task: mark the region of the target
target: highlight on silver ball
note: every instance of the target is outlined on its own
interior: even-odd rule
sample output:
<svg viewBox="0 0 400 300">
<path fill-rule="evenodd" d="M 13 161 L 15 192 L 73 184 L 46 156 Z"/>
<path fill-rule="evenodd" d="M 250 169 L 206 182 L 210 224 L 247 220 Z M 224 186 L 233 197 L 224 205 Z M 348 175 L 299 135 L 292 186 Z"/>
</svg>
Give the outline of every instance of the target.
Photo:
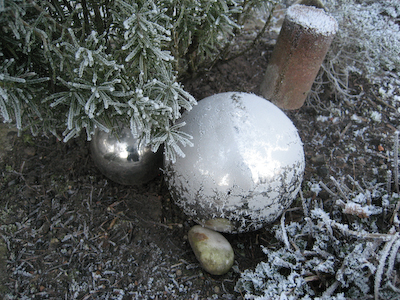
<svg viewBox="0 0 400 300">
<path fill-rule="evenodd" d="M 186 214 L 200 224 L 214 230 L 233 233 L 255 230 L 276 220 L 291 204 L 300 189 L 305 166 L 303 146 L 296 128 L 288 117 L 276 106 L 270 102 L 253 94 L 231 92 L 218 94 L 201 100 L 191 111 L 184 113 L 180 121 L 187 123 L 183 130 L 193 138 L 194 147 L 184 149 L 185 157 L 178 157 L 175 163 L 165 161 L 165 179 L 173 198 Z"/>
<path fill-rule="evenodd" d="M 125 185 L 139 185 L 147 183 L 156 177 L 160 172 L 162 165 L 162 149 L 155 153 L 153 153 L 150 148 L 139 144 L 138 139 L 134 138 L 129 128 L 121 128 L 117 134 L 107 133 L 98 129 L 97 128 L 91 142 L 91 150 L 93 161 L 102 174 L 115 182 Z"/>
</svg>

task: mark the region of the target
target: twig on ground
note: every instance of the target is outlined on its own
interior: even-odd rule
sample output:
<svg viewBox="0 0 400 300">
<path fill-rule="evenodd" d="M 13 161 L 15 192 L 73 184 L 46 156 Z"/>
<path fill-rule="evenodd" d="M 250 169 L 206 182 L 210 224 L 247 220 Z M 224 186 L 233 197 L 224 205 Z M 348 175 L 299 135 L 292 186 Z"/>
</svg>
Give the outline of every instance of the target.
<svg viewBox="0 0 400 300">
<path fill-rule="evenodd" d="M 337 180 L 332 176 L 330 176 L 331 181 L 334 183 L 339 192 L 346 201 L 347 203 L 349 200 L 343 190 L 341 186 Z"/>
<path fill-rule="evenodd" d="M 397 131 L 395 132 L 394 141 L 394 173 L 395 189 L 397 194 L 399 194 L 399 186 L 398 169 L 399 165 L 398 161 L 399 139 L 399 131 Z"/>
<path fill-rule="evenodd" d="M 396 255 L 400 247 L 400 238 L 398 238 L 395 242 L 390 253 L 389 259 L 388 262 L 388 267 L 385 275 L 388 279 L 390 277 L 393 271 L 395 262 Z"/>
<path fill-rule="evenodd" d="M 338 223 L 332 220 L 331 224 L 330 225 L 335 228 L 342 232 L 345 236 L 353 236 L 353 237 L 365 239 L 380 240 L 387 242 L 393 238 L 393 234 L 374 233 L 370 233 L 365 231 L 360 231 L 352 230 L 348 229 L 348 226 L 340 223 Z"/>
<path fill-rule="evenodd" d="M 321 181 L 320 180 L 319 184 L 322 188 L 332 196 L 336 198 L 337 198 L 337 195 L 331 190 Z"/>
<path fill-rule="evenodd" d="M 352 123 L 353 122 L 349 122 L 342 131 L 339 135 L 339 140 L 342 140 L 343 137 L 350 127 L 351 127 Z"/>
<path fill-rule="evenodd" d="M 308 201 L 304 199 L 303 194 L 301 188 L 299 192 L 300 195 L 303 211 L 304 216 L 307 217 L 309 216 L 309 203 Z"/>
<path fill-rule="evenodd" d="M 399 239 L 399 234 L 397 233 L 388 241 L 387 241 L 382 251 L 382 252 L 381 256 L 379 260 L 379 264 L 375 274 L 374 287 L 374 299 L 377 300 L 379 299 L 379 290 L 381 283 L 383 273 L 386 260 L 389 254 L 391 249 L 394 242 Z"/>
<path fill-rule="evenodd" d="M 351 182 L 358 190 L 360 192 L 364 194 L 365 194 L 365 191 L 364 190 L 356 180 L 354 180 L 354 179 L 351 175 L 347 175 L 347 177 Z"/>
<path fill-rule="evenodd" d="M 399 178 L 398 169 L 399 167 L 398 162 L 398 158 L 399 138 L 399 131 L 395 131 L 394 142 L 394 149 L 393 153 L 394 157 L 394 177 L 395 189 L 398 196 L 399 194 Z M 396 223 L 398 228 L 399 219 L 398 218 L 398 212 L 400 208 L 400 197 L 397 201 L 393 214 L 390 221 L 392 223 Z"/>
<path fill-rule="evenodd" d="M 282 238 L 285 245 L 288 251 L 292 252 L 291 245 L 290 247 L 290 242 L 289 242 L 286 230 L 285 221 L 285 211 L 284 211 L 281 217 L 280 223 L 282 232 Z"/>
<path fill-rule="evenodd" d="M 333 293 L 337 288 L 340 284 L 339 281 L 336 280 L 332 285 L 327 288 L 323 294 L 323 298 L 325 298 L 323 299 L 331 297 Z"/>
<path fill-rule="evenodd" d="M 387 183 L 387 194 L 390 195 L 391 193 L 391 186 L 392 176 L 392 172 L 391 170 L 387 170 L 387 179 L 386 177 Z"/>
</svg>

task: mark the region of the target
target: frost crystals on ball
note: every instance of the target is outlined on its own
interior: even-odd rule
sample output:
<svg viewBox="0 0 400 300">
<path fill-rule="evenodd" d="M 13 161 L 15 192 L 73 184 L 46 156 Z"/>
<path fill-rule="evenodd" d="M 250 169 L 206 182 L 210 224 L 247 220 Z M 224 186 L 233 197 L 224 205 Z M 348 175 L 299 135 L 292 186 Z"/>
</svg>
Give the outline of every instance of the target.
<svg viewBox="0 0 400 300">
<path fill-rule="evenodd" d="M 177 204 L 183 209 L 186 214 L 202 225 L 218 231 L 235 233 L 257 230 L 267 223 L 275 221 L 284 210 L 289 207 L 300 189 L 305 166 L 303 146 L 296 128 L 291 121 L 280 109 L 270 102 L 253 94 L 229 92 L 215 95 L 202 100 L 191 111 L 184 114 L 181 120 L 188 124 L 182 129 L 193 137 L 194 147 L 184 149 L 186 156 L 177 158 L 176 162 L 165 161 L 165 177 L 172 196 Z"/>
</svg>

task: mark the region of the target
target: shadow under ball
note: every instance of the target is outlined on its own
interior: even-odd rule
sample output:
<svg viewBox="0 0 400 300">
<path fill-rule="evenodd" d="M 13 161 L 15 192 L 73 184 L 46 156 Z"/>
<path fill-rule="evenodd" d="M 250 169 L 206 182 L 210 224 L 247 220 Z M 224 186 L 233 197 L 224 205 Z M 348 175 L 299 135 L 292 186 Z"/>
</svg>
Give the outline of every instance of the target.
<svg viewBox="0 0 400 300">
<path fill-rule="evenodd" d="M 124 128 L 116 135 L 96 129 L 91 142 L 91 152 L 93 161 L 102 174 L 113 181 L 123 185 L 141 185 L 150 181 L 159 175 L 163 160 L 162 149 L 159 149 L 156 153 L 152 152 L 150 147 L 146 147 L 138 144 L 138 139 L 134 138 L 129 128 Z"/>
</svg>

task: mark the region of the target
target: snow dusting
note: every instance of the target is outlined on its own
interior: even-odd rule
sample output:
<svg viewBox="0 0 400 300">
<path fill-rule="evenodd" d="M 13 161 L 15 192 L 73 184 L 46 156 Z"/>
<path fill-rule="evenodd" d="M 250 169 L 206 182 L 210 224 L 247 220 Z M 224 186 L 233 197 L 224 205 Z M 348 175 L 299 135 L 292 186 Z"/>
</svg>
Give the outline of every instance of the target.
<svg viewBox="0 0 400 300">
<path fill-rule="evenodd" d="M 300 25 L 308 29 L 315 31 L 315 33 L 327 36 L 333 35 L 337 32 L 338 26 L 336 20 L 332 17 L 326 14 L 324 10 L 316 8 L 311 6 L 299 5 L 294 5 L 288 8 L 286 17 L 291 21 Z"/>
</svg>

